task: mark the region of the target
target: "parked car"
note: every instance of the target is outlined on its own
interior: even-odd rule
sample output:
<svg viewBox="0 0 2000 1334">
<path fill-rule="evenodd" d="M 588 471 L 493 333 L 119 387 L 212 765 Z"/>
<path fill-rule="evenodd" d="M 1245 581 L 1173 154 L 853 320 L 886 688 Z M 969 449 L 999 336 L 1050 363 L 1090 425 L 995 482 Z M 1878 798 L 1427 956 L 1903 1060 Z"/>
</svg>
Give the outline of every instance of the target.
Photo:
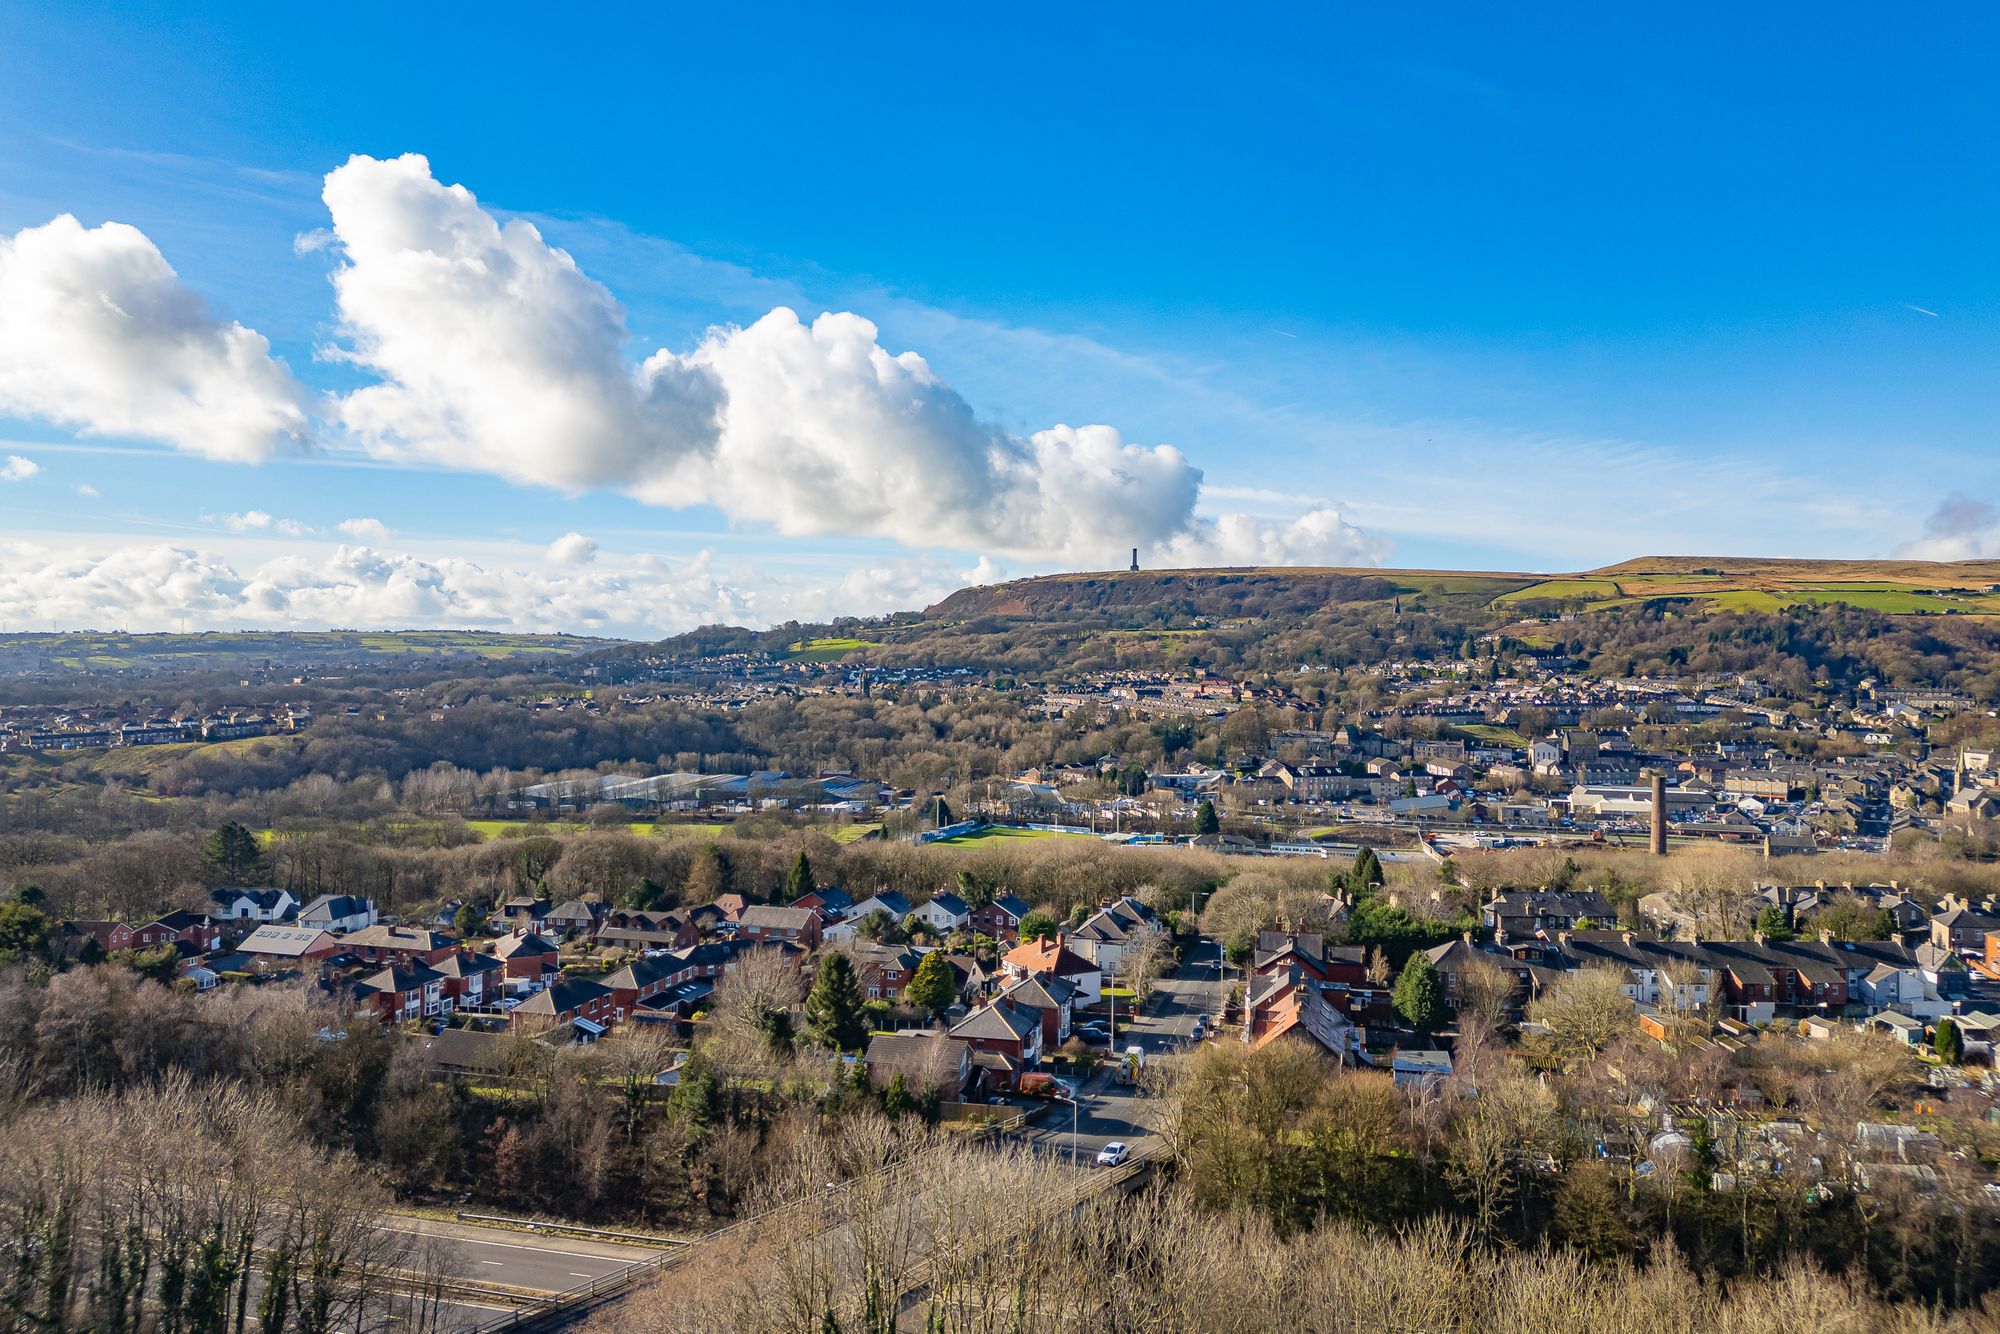
<svg viewBox="0 0 2000 1334">
<path fill-rule="evenodd" d="M 1126 1161 L 1130 1153 L 1129 1147 L 1122 1142 L 1113 1141 L 1104 1146 L 1096 1155 L 1096 1164 L 1102 1166 L 1118 1166 Z"/>
</svg>

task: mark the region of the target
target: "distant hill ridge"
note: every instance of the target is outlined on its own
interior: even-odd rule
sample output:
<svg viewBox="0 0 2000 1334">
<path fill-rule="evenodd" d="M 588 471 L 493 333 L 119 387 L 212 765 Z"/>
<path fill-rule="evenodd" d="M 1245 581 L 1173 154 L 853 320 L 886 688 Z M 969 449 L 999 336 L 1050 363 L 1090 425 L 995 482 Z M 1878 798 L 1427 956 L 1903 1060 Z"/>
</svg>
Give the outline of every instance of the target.
<svg viewBox="0 0 2000 1334">
<path fill-rule="evenodd" d="M 1663 598 L 1693 598 L 1734 610 L 1775 610 L 1799 604 L 1840 603 L 1897 614 L 2000 614 L 2000 561 L 1828 560 L 1750 557 L 1645 556 L 1586 572 L 1549 573 L 1334 567 L 1261 567 L 1085 572 L 1045 575 L 960 590 L 925 610 L 926 619 L 960 621 L 981 617 L 1043 618 L 1093 613 L 1241 617 L 1308 612 L 1318 606 L 1406 597 L 1509 606 L 1554 601 L 1593 610 Z"/>
</svg>

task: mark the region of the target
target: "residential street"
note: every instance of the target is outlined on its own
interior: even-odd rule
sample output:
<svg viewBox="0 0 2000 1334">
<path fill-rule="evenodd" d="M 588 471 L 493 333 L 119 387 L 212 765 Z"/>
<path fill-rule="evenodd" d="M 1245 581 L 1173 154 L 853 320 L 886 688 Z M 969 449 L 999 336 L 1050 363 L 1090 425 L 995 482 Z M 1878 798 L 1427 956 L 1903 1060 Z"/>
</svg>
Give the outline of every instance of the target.
<svg viewBox="0 0 2000 1334">
<path fill-rule="evenodd" d="M 1133 1089 L 1116 1083 L 1108 1068 L 1088 1081 L 1075 1108 L 1057 1105 L 1026 1139 L 1051 1153 L 1074 1154 L 1088 1165 L 1105 1145 L 1118 1140 L 1139 1153 L 1153 1133 L 1151 1101 Z M 1213 941 L 1201 940 L 1173 975 L 1162 980 L 1135 1022 L 1119 1017 L 1114 1051 L 1137 1044 L 1151 1057 L 1180 1049 L 1188 1042 L 1196 1017 L 1206 1014 L 1212 1025 L 1228 992 L 1218 972 L 1219 950 Z"/>
</svg>

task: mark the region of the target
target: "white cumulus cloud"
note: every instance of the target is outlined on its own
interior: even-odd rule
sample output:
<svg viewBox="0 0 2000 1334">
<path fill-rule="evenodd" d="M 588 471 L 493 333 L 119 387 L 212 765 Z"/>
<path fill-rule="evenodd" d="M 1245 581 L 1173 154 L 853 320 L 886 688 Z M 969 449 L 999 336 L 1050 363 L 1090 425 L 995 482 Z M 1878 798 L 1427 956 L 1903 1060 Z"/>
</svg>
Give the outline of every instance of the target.
<svg viewBox="0 0 2000 1334">
<path fill-rule="evenodd" d="M 569 566 L 587 564 L 594 560 L 598 551 L 598 543 L 583 534 L 572 531 L 559 538 L 547 548 L 545 555 L 550 562 L 558 565 Z"/>
<path fill-rule="evenodd" d="M 9 482 L 17 482 L 26 480 L 40 473 L 42 469 L 38 463 L 23 456 L 9 454 L 0 466 L 0 481 Z"/>
<path fill-rule="evenodd" d="M 1897 547 L 1894 555 L 1908 559 L 1943 561 L 2000 558 L 2000 511 L 1991 503 L 1953 491 L 1926 520 L 1922 537 Z"/>
<path fill-rule="evenodd" d="M 731 517 L 794 535 L 837 533 L 887 538 L 915 548 L 950 547 L 1020 560 L 1104 566 L 1130 548 L 1214 561 L 1352 563 L 1380 559 L 1381 547 L 1328 508 L 1286 525 L 1236 514 L 1210 522 L 1195 515 L 1203 476 L 1174 446 L 1130 444 L 1110 425 L 1057 426 L 1022 437 L 986 422 L 917 353 L 885 350 L 872 323 L 852 313 L 825 313 L 808 322 L 783 306 L 744 327 L 715 328 L 688 354 L 660 349 L 633 366 L 623 306 L 528 221 L 495 219 L 464 186 L 440 184 L 421 155 L 383 161 L 357 155 L 325 178 L 324 199 L 331 215 L 342 358 L 380 378 L 338 401 L 346 432 L 379 456 L 473 470 L 570 491 L 603 486 L 667 507 L 711 503 Z"/>
<path fill-rule="evenodd" d="M 362 541 L 380 543 L 389 540 L 393 535 L 392 530 L 379 520 L 371 517 L 355 517 L 340 522 L 337 526 L 339 530 Z"/>
<path fill-rule="evenodd" d="M 872 614 L 927 605 L 962 583 L 969 573 L 934 558 L 913 558 L 801 578 L 774 575 L 750 565 L 724 566 L 707 552 L 676 561 L 641 555 L 611 568 L 603 558 L 588 568 L 552 568 L 527 549 L 514 560 L 424 556 L 363 545 L 312 543 L 276 558 L 251 560 L 177 543 L 63 550 L 37 543 L 0 543 L 0 622 L 139 631 L 174 629 L 185 619 L 205 628 L 454 627 L 559 631 L 654 639 L 706 624 L 727 623 L 764 627 L 792 620 L 823 620 L 837 614 Z"/>
<path fill-rule="evenodd" d="M 113 222 L 86 229 L 73 216 L 66 215 L 0 239 L 0 412 L 53 421 L 86 433 L 155 440 L 207 457 L 241 461 L 261 460 L 285 443 L 303 439 L 307 428 L 303 393 L 261 334 L 213 315 L 201 297 L 183 283 L 147 236 L 131 226 Z"/>
</svg>

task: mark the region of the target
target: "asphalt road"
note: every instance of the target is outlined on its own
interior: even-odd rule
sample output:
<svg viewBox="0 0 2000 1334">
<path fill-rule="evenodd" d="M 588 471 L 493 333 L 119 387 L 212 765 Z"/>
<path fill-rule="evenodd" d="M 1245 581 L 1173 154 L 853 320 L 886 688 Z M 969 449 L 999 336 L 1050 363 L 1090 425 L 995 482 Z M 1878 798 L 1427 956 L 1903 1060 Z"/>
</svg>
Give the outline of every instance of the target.
<svg viewBox="0 0 2000 1334">
<path fill-rule="evenodd" d="M 1107 1070 L 1090 1079 L 1074 1107 L 1059 1105 L 1051 1109 L 1038 1127 L 1027 1136 L 1029 1142 L 1057 1155 L 1074 1155 L 1087 1165 L 1106 1144 L 1122 1141 L 1136 1152 L 1153 1133 L 1151 1101 L 1135 1090 L 1115 1083 Z M 1118 1052 L 1136 1043 L 1150 1056 L 1179 1050 L 1188 1044 L 1196 1017 L 1206 1015 L 1212 1025 L 1228 991 L 1218 971 L 1219 948 L 1205 940 L 1192 950 L 1173 976 L 1161 980 L 1137 1019 L 1119 1019 L 1114 1047 Z"/>
<path fill-rule="evenodd" d="M 398 1215 L 384 1231 L 413 1238 L 436 1237 L 446 1241 L 447 1272 L 455 1278 L 547 1293 L 559 1292 L 610 1274 L 633 1262 L 658 1254 L 657 1248 L 583 1240 L 569 1237 L 540 1237 L 525 1231 L 451 1223 Z"/>
</svg>

